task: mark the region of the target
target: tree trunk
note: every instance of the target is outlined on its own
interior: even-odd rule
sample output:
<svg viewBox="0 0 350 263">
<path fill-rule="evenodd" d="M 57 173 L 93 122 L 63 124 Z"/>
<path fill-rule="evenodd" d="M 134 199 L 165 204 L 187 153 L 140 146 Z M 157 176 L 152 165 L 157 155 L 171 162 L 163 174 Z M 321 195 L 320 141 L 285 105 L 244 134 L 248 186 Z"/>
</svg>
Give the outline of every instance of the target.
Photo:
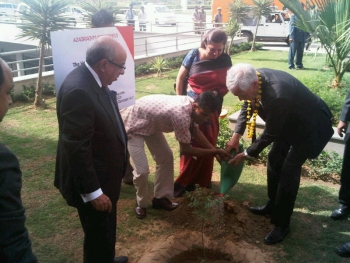
<svg viewBox="0 0 350 263">
<path fill-rule="evenodd" d="M 332 81 L 331 88 L 339 88 L 341 86 L 341 82 L 340 77 L 339 75 L 336 75 L 334 79 Z"/>
<path fill-rule="evenodd" d="M 45 46 L 41 41 L 40 45 L 39 62 L 38 77 L 35 90 L 35 97 L 34 104 L 35 108 L 41 107 L 43 106 L 42 91 L 42 78 L 43 66 L 44 56 Z"/>
<path fill-rule="evenodd" d="M 231 37 L 231 40 L 229 44 L 228 51 L 227 53 L 230 55 L 231 55 L 231 50 L 233 43 L 234 37 Z"/>
<path fill-rule="evenodd" d="M 253 40 L 251 50 L 251 52 L 254 52 L 255 50 L 255 42 L 258 29 L 260 20 L 261 18 L 261 16 L 260 16 L 257 23 L 254 36 L 253 35 Z"/>
</svg>

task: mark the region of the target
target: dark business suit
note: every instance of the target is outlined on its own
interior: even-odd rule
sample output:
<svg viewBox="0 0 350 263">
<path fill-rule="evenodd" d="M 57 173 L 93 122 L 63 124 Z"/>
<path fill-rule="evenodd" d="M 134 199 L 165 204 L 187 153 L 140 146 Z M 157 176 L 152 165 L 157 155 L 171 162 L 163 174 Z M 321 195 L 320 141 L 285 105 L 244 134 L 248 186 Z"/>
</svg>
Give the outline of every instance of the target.
<svg viewBox="0 0 350 263">
<path fill-rule="evenodd" d="M 111 104 L 103 89 L 99 86 L 91 73 L 85 65 L 81 65 L 70 73 L 66 78 L 61 87 L 57 97 L 57 114 L 59 126 L 59 137 L 56 163 L 55 184 L 69 205 L 76 207 L 85 233 L 84 248 L 84 262 L 112 262 L 114 258 L 116 234 L 116 203 L 119 197 L 121 181 L 125 171 L 127 157 L 126 144 L 123 140 L 116 120 L 116 116 Z M 92 206 L 91 202 L 84 203 L 80 194 L 91 193 L 99 189 L 112 201 L 112 212 L 98 212 Z M 124 126 L 121 127 L 126 138 Z M 116 112 L 120 119 L 119 110 Z"/>
<path fill-rule="evenodd" d="M 349 126 L 350 118 L 350 91 L 349 91 L 345 100 L 340 117 L 340 120 L 346 123 L 347 123 L 347 127 L 344 140 L 345 142 L 345 146 L 344 150 L 342 167 L 341 174 L 341 179 L 340 177 L 341 184 L 339 192 L 339 203 L 348 206 L 350 206 L 350 139 L 349 141 L 350 135 L 350 124 Z"/>
<path fill-rule="evenodd" d="M 25 226 L 25 210 L 22 204 L 21 198 L 22 176 L 18 160 L 14 154 L 3 145 L 0 143 L 0 263 L 35 263 L 37 260 L 31 249 L 31 242 L 28 236 L 28 232 Z"/>
<path fill-rule="evenodd" d="M 295 78 L 287 73 L 280 71 L 268 69 L 256 69 L 261 73 L 262 81 L 262 90 L 261 103 L 258 109 L 258 114 L 265 122 L 265 128 L 263 132 L 252 144 L 247 150 L 248 155 L 255 157 L 267 146 L 273 143 L 268 156 L 267 177 L 268 175 L 268 196 L 274 205 L 271 217 L 271 223 L 281 227 L 285 227 L 289 225 L 300 182 L 301 167 L 307 158 L 316 158 L 320 153 L 331 137 L 333 133 L 331 119 L 332 115 L 326 104 L 299 81 Z M 246 126 L 246 113 L 247 103 L 244 104 L 235 129 L 236 133 L 243 134 Z"/>
</svg>

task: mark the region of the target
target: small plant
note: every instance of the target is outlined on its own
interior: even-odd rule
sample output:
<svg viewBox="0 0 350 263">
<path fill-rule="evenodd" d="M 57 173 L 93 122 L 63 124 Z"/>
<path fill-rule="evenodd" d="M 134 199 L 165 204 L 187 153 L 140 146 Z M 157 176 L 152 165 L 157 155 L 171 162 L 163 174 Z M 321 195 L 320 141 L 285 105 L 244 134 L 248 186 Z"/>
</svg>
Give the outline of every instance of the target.
<svg viewBox="0 0 350 263">
<path fill-rule="evenodd" d="M 153 70 L 155 70 L 157 73 L 158 78 L 160 76 L 161 76 L 162 71 L 169 69 L 168 66 L 168 62 L 167 60 L 163 58 L 158 56 L 159 57 L 156 57 L 152 60 L 150 69 Z"/>
<path fill-rule="evenodd" d="M 225 149 L 227 142 L 231 139 L 233 132 L 229 127 L 229 123 L 228 118 L 222 118 L 224 119 L 219 119 L 219 126 L 220 128 L 216 144 L 216 147 L 221 149 Z"/>
<path fill-rule="evenodd" d="M 193 210 L 193 214 L 196 215 L 201 222 L 202 242 L 202 247 L 204 262 L 206 258 L 204 240 L 204 227 L 205 223 L 209 221 L 212 223 L 216 223 L 220 218 L 223 214 L 225 196 L 212 195 L 207 188 L 202 188 L 197 185 L 194 191 L 186 193 L 185 198 L 189 201 L 189 205 Z"/>
<path fill-rule="evenodd" d="M 342 160 L 343 160 L 342 156 L 341 156 L 335 152 L 330 152 L 322 151 L 318 158 L 314 159 L 308 159 L 305 164 L 318 176 L 321 176 L 334 174 L 338 174 L 340 175 L 342 167 Z"/>
</svg>

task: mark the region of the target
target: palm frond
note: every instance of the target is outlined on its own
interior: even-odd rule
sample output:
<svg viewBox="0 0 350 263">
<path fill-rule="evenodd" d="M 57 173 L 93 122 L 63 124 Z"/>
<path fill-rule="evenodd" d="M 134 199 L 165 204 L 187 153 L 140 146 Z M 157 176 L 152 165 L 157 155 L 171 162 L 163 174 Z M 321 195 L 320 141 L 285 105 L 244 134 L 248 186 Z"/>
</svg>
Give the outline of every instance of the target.
<svg viewBox="0 0 350 263">
<path fill-rule="evenodd" d="M 50 44 L 50 32 L 53 31 L 62 30 L 68 27 L 69 23 L 69 19 L 63 15 L 64 10 L 67 6 L 68 2 L 64 1 L 36 0 L 24 0 L 22 1 L 30 7 L 30 12 L 21 14 L 23 23 L 17 26 L 21 29 L 21 32 L 17 38 L 21 38 L 33 40 L 39 40 L 42 45 Z"/>
<path fill-rule="evenodd" d="M 238 23 L 238 22 L 242 22 L 244 24 L 246 23 L 249 17 L 249 15 L 248 14 L 251 8 L 250 6 L 241 0 L 236 0 L 232 2 L 228 4 L 228 5 L 230 12 L 230 18 L 234 20 Z"/>
<path fill-rule="evenodd" d="M 86 15 L 87 21 L 91 21 L 92 16 L 97 12 L 102 9 L 108 10 L 109 12 L 113 14 L 114 22 L 116 22 L 116 14 L 118 13 L 119 9 L 117 6 L 116 2 L 99 0 L 92 0 L 94 1 L 87 2 L 83 2 L 79 5 L 86 11 L 87 14 Z"/>
</svg>

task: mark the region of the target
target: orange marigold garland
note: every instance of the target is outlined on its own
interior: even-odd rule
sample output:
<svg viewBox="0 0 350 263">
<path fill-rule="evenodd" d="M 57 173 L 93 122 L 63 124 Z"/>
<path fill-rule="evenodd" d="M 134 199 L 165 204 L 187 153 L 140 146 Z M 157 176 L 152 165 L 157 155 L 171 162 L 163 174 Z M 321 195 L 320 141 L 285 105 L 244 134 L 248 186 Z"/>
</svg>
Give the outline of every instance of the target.
<svg viewBox="0 0 350 263">
<path fill-rule="evenodd" d="M 247 102 L 247 119 L 246 126 L 247 124 L 248 133 L 247 137 L 250 138 L 252 138 L 253 137 L 256 124 L 256 118 L 258 114 L 258 107 L 260 106 L 261 94 L 262 93 L 261 88 L 262 81 L 261 74 L 258 72 L 256 72 L 258 77 L 258 83 L 259 85 L 257 98 L 255 100 L 255 109 L 253 113 L 252 120 L 250 120 L 251 118 L 251 101 L 249 100 L 245 101 Z"/>
</svg>

